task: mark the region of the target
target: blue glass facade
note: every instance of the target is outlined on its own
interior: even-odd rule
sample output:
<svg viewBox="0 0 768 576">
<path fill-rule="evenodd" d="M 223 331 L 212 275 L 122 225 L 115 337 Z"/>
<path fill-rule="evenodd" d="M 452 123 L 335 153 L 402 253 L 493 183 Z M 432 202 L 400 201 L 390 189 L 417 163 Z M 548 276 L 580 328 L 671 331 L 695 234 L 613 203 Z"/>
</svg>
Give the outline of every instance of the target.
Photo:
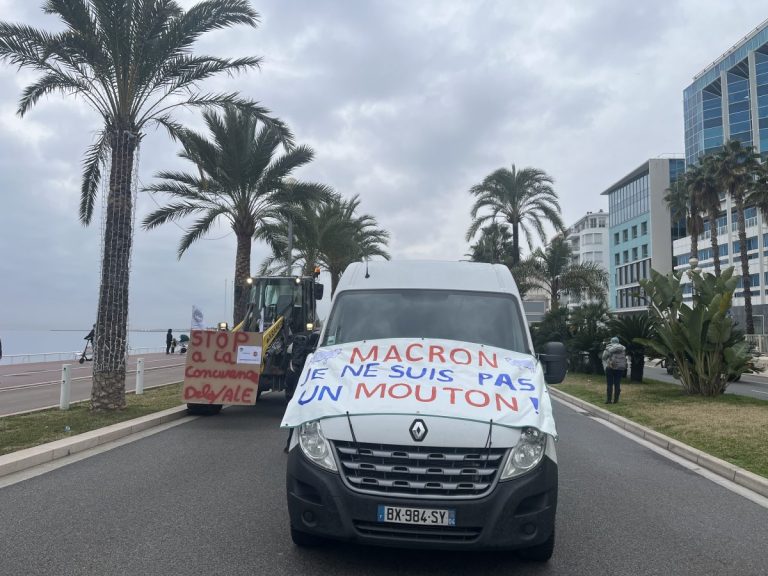
<svg viewBox="0 0 768 576">
<path fill-rule="evenodd" d="M 701 156 L 717 150 L 728 136 L 754 146 L 764 153 L 768 152 L 768 23 L 765 23 L 695 78 L 693 83 L 684 90 L 684 110 L 686 162 L 690 165 L 695 164 Z M 759 134 L 753 134 L 752 118 L 755 113 L 758 120 Z M 754 74 L 750 69 L 750 54 L 754 54 Z M 756 87 L 750 85 L 754 75 Z"/>
<path fill-rule="evenodd" d="M 666 255 L 668 268 L 671 257 L 671 243 L 672 231 L 667 223 L 669 218 L 666 206 L 661 200 L 665 194 L 669 184 L 685 171 L 684 159 L 664 159 L 647 162 L 603 194 L 608 195 L 609 213 L 610 268 L 609 273 L 609 307 L 616 311 L 644 308 L 646 304 L 639 281 L 650 277 L 651 267 L 665 271 L 665 265 L 656 263 L 657 255 Z M 654 235 L 654 223 L 665 228 L 666 232 L 662 235 L 657 227 Z"/>
</svg>

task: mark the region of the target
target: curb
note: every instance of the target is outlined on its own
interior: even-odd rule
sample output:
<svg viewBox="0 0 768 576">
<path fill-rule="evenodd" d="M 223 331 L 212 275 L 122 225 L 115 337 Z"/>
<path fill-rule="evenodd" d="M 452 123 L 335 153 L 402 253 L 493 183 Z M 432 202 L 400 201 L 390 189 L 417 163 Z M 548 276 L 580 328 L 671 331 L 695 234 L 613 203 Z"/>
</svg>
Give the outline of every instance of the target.
<svg viewBox="0 0 768 576">
<path fill-rule="evenodd" d="M 768 498 L 768 479 L 748 471 L 662 434 L 602 408 L 550 386 L 548 390 L 552 395 L 568 402 L 584 410 L 594 416 L 609 422 L 636 436 L 652 443 L 708 470 L 736 484 Z"/>
<path fill-rule="evenodd" d="M 0 477 L 17 472 L 104 444 L 186 416 L 187 409 L 185 405 L 176 407 L 90 431 L 67 438 L 0 456 Z"/>
</svg>

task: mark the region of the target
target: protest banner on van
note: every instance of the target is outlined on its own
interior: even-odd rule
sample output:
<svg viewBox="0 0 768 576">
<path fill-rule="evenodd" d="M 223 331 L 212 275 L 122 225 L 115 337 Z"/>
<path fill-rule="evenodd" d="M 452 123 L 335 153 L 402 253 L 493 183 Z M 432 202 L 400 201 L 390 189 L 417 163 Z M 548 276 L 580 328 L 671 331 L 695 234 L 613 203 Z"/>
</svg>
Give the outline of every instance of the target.
<svg viewBox="0 0 768 576">
<path fill-rule="evenodd" d="M 256 401 L 262 358 L 262 337 L 261 333 L 192 330 L 186 362 L 184 383 L 182 395 L 183 401 L 188 403 L 213 404 L 254 405 Z"/>
<path fill-rule="evenodd" d="M 388 339 L 349 343 L 321 348 L 308 358 L 282 422 L 282 427 L 295 427 L 309 421 L 347 415 L 396 414 L 439 416 L 472 420 L 512 427 L 531 426 L 549 434 L 556 435 L 550 400 L 546 387 L 541 364 L 531 355 L 477 344 L 437 339 Z"/>
</svg>

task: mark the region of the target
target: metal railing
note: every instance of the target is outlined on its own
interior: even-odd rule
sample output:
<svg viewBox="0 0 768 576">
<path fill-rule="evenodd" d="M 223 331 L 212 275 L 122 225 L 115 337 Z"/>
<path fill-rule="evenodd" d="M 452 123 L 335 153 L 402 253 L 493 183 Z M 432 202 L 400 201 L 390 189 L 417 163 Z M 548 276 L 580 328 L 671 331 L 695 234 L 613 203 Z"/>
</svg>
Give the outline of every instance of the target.
<svg viewBox="0 0 768 576">
<path fill-rule="evenodd" d="M 31 353 L 25 354 L 4 355 L 0 361 L 0 365 L 7 365 L 70 360 L 78 360 L 82 354 L 82 350 L 66 352 Z M 165 351 L 165 347 L 143 347 L 141 348 L 128 348 L 128 352 L 129 356 L 140 354 L 155 353 L 160 353 Z"/>
<path fill-rule="evenodd" d="M 757 350 L 761 354 L 768 354 L 768 335 L 760 334 L 746 334 L 745 337 L 746 341 L 753 345 Z"/>
<path fill-rule="evenodd" d="M 745 220 L 745 228 L 756 227 L 757 225 L 757 217 L 750 217 Z M 732 225 L 732 231 L 736 232 L 737 230 L 738 232 L 738 222 L 733 220 Z"/>
</svg>

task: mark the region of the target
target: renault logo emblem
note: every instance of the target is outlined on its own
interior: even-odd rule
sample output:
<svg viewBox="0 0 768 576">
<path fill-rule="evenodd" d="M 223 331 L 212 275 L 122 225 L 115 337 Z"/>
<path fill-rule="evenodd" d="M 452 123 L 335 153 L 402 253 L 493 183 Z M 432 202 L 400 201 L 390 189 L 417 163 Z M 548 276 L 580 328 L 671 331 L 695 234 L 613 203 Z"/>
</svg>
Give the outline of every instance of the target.
<svg viewBox="0 0 768 576">
<path fill-rule="evenodd" d="M 426 425 L 423 420 L 417 418 L 411 425 L 409 430 L 410 434 L 414 441 L 419 442 L 423 441 L 427 434 L 428 430 Z"/>
</svg>

